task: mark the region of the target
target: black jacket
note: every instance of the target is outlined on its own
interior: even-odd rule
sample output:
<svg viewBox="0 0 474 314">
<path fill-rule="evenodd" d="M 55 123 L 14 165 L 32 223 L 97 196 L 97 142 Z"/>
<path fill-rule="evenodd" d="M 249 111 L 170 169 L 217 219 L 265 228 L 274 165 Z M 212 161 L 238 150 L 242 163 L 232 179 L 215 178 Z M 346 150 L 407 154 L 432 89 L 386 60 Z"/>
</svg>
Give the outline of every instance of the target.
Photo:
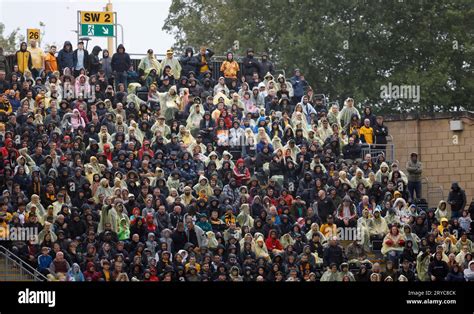
<svg viewBox="0 0 474 314">
<path fill-rule="evenodd" d="M 192 48 L 188 47 L 185 51 L 185 54 L 180 58 L 180 62 L 182 66 L 181 76 L 185 76 L 188 77 L 188 76 L 191 71 L 195 73 L 197 73 L 198 67 L 200 65 L 200 61 L 198 57 L 194 56 Z"/>
<path fill-rule="evenodd" d="M 259 61 L 253 57 L 249 57 L 247 56 L 242 60 L 243 64 L 243 70 L 242 72 L 244 76 L 248 77 L 252 76 L 254 72 L 260 73 L 261 66 Z"/>
<path fill-rule="evenodd" d="M 353 159 L 361 158 L 361 148 L 359 144 L 354 144 L 352 145 L 348 144 L 343 147 L 343 151 L 344 159 Z"/>
<path fill-rule="evenodd" d="M 379 125 L 376 123 L 373 127 L 375 139 L 375 143 L 378 144 L 387 144 L 388 129 L 389 128 L 384 125 Z"/>
<path fill-rule="evenodd" d="M 417 280 L 414 271 L 409 269 L 408 271 L 404 271 L 403 268 L 399 271 L 398 276 L 402 275 L 406 277 L 407 278 L 409 282 L 413 282 Z"/>
<path fill-rule="evenodd" d="M 274 74 L 274 66 L 272 62 L 268 60 L 262 60 L 260 63 L 260 77 L 264 78 L 266 74 L 269 73 Z"/>
<path fill-rule="evenodd" d="M 203 56 L 200 52 L 196 57 L 199 62 L 199 69 L 207 64 L 209 68 L 210 69 L 211 69 L 211 65 L 209 63 L 210 60 L 214 54 L 214 53 L 211 49 L 207 48 L 205 53 Z M 203 59 L 204 56 L 204 61 Z"/>
<path fill-rule="evenodd" d="M 435 281 L 444 281 L 449 272 L 449 268 L 446 262 L 439 260 L 439 261 L 435 258 L 429 265 L 428 272 L 430 275 L 436 277 Z"/>
<path fill-rule="evenodd" d="M 64 70 L 64 68 L 69 67 L 67 68 L 72 68 L 74 63 L 73 58 L 73 54 L 72 45 L 69 41 L 65 41 L 63 48 L 59 52 L 57 57 L 57 61 L 59 68 L 60 71 Z M 69 50 L 66 50 L 67 46 Z"/>
<path fill-rule="evenodd" d="M 99 52 L 103 50 L 98 46 L 95 46 L 89 56 L 88 64 L 89 76 L 92 75 L 97 74 L 100 69 L 101 65 L 99 57 Z"/>
<path fill-rule="evenodd" d="M 448 202 L 451 206 L 451 210 L 456 212 L 462 210 L 463 210 L 466 205 L 466 196 L 465 191 L 461 189 L 457 183 L 453 183 L 448 198 Z"/>
<path fill-rule="evenodd" d="M 111 66 L 112 64 L 112 70 L 115 72 L 124 72 L 128 71 L 131 65 L 131 60 L 129 54 L 125 52 L 125 48 L 121 43 L 117 48 L 117 52 L 112 56 Z M 119 49 L 123 49 L 124 51 L 123 53 L 118 53 Z"/>
<path fill-rule="evenodd" d="M 89 54 L 87 50 L 85 49 L 84 48 L 83 61 L 83 68 L 88 69 L 89 69 Z M 73 53 L 73 67 L 75 68 L 78 62 L 78 57 L 77 52 L 78 54 L 78 49 L 75 49 Z"/>
<path fill-rule="evenodd" d="M 332 199 L 328 197 L 326 197 L 326 198 L 322 200 L 318 198 L 317 201 L 318 214 L 321 219 L 324 223 L 326 223 L 328 215 L 333 215 L 336 209 L 335 205 Z"/>
<path fill-rule="evenodd" d="M 332 263 L 334 263 L 339 267 L 345 260 L 343 251 L 341 247 L 337 245 L 335 246 L 329 246 L 324 249 L 323 258 L 324 266 L 328 266 Z"/>
</svg>

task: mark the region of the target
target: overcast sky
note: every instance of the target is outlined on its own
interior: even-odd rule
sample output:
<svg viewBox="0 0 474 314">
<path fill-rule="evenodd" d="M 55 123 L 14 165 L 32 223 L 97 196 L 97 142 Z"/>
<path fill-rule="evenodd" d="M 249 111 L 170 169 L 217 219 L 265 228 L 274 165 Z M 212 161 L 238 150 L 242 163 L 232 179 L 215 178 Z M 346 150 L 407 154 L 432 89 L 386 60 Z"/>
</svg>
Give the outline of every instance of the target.
<svg viewBox="0 0 474 314">
<path fill-rule="evenodd" d="M 108 0 L 0 0 L 0 21 L 6 25 L 4 34 L 8 34 L 16 28 L 20 28 L 20 32 L 26 36 L 26 28 L 39 28 L 40 21 L 46 25 L 44 29 L 45 33 L 41 46 L 54 43 L 61 47 L 65 40 L 70 40 L 75 48 L 77 41 L 77 35 L 71 30 L 77 30 L 77 11 L 102 11 Z M 174 43 L 173 37 L 161 30 L 167 16 L 171 0 L 112 0 L 114 10 L 117 14 L 117 22 L 123 25 L 124 31 L 124 44 L 128 53 L 145 53 L 148 48 L 154 49 L 155 53 L 163 54 Z M 93 37 L 88 46 L 90 52 L 92 45 L 99 45 L 103 48 L 107 46 L 106 39 L 98 37 Z M 118 39 L 121 43 L 121 34 L 120 27 L 118 27 Z"/>
</svg>

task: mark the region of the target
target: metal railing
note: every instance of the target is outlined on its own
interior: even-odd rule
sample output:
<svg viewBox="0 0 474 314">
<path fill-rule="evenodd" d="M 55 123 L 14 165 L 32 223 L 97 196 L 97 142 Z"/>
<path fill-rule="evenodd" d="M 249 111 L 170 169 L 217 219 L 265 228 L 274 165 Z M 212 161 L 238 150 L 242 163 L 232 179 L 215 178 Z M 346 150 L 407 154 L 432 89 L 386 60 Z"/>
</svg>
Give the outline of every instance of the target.
<svg viewBox="0 0 474 314">
<path fill-rule="evenodd" d="M 212 68 L 212 77 L 216 82 L 221 75 L 220 71 L 220 67 L 222 63 L 226 58 L 225 56 L 213 56 L 209 63 L 210 68 Z M 134 69 L 137 70 L 139 64 L 142 58 L 146 56 L 146 54 L 134 53 L 130 53 L 131 63 Z M 9 67 L 8 72 L 12 71 L 13 67 L 16 62 L 15 59 L 15 55 L 6 55 Z M 163 58 L 167 55 L 161 54 L 155 54 L 155 56 L 160 63 Z M 241 61 L 242 57 L 235 59 L 238 63 L 242 72 L 243 64 Z M 285 71 L 281 69 L 275 70 L 275 75 L 281 73 L 286 77 Z M 175 79 L 179 79 L 179 77 L 175 77 Z M 174 57 L 181 57 L 178 55 Z"/>
<path fill-rule="evenodd" d="M 376 161 L 381 153 L 384 153 L 386 162 L 391 163 L 395 161 L 394 153 L 395 147 L 393 143 L 389 143 L 387 144 L 366 144 L 362 146 L 361 153 L 361 158 L 364 159 L 364 158 L 367 154 L 371 154 L 372 161 Z"/>
<path fill-rule="evenodd" d="M 46 277 L 28 264 L 19 257 L 5 247 L 0 244 L 0 282 L 3 281 L 47 281 Z"/>
<path fill-rule="evenodd" d="M 432 182 L 426 177 L 422 177 L 422 193 L 424 197 L 427 201 L 428 203 L 428 207 L 433 208 L 438 206 L 439 202 L 439 201 L 444 200 L 444 191 L 441 185 L 436 185 Z"/>
</svg>

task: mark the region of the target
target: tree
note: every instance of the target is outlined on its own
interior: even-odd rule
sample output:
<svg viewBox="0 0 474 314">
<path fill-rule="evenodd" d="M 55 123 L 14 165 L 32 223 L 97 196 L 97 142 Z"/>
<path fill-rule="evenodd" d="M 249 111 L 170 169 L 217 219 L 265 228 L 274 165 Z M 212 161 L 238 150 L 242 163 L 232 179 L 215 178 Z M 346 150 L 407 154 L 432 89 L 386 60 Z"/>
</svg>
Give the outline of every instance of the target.
<svg viewBox="0 0 474 314">
<path fill-rule="evenodd" d="M 14 53 L 17 49 L 19 45 L 17 44 L 20 42 L 24 40 L 24 36 L 19 34 L 19 28 L 18 28 L 14 30 L 8 35 L 4 35 L 5 27 L 4 23 L 0 23 L 0 45 L 4 50 L 4 52 L 6 55 Z"/>
<path fill-rule="evenodd" d="M 347 97 L 353 97 L 359 105 L 370 104 L 382 112 L 419 111 L 429 112 L 451 110 L 473 110 L 474 76 L 474 6 L 470 0 L 461 0 L 451 3 L 442 0 L 422 1 L 354 1 L 268 0 L 255 1 L 247 0 L 173 0 L 163 29 L 174 34 L 178 51 L 188 45 L 197 48 L 203 44 L 211 46 L 217 54 L 224 55 L 232 46 L 234 40 L 239 40 L 241 51 L 237 51 L 241 56 L 249 46 L 260 52 L 267 51 L 279 69 L 285 70 L 288 76 L 297 67 L 301 69 L 315 91 L 329 96 L 331 100 L 343 101 Z M 380 97 L 382 88 L 388 85 L 412 85 L 420 89 L 420 102 L 413 99 L 392 99 Z"/>
</svg>

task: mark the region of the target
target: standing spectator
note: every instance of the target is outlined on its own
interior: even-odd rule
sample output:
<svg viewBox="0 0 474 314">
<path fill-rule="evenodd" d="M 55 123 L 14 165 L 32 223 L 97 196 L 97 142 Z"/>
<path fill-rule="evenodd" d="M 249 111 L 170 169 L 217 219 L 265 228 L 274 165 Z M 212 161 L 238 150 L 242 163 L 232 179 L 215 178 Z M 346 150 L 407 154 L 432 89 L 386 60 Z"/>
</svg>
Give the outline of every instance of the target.
<svg viewBox="0 0 474 314">
<path fill-rule="evenodd" d="M 168 49 L 166 53 L 166 57 L 162 60 L 160 65 L 162 72 L 163 70 L 162 75 L 165 76 L 165 75 L 164 71 L 166 66 L 168 66 L 172 69 L 168 76 L 171 75 L 177 79 L 180 76 L 181 72 L 181 65 L 178 59 L 173 57 L 173 53 L 174 53 L 173 49 Z"/>
<path fill-rule="evenodd" d="M 57 49 L 55 45 L 51 45 L 50 48 L 49 52 L 46 54 L 44 59 L 45 61 L 45 71 L 48 76 L 51 73 L 58 71 L 58 64 L 56 56 L 56 49 Z"/>
<path fill-rule="evenodd" d="M 376 123 L 376 117 L 372 112 L 372 108 L 369 106 L 365 106 L 364 109 L 362 118 L 364 122 L 366 120 L 364 119 L 369 119 L 371 128 L 372 127 L 374 127 Z"/>
<path fill-rule="evenodd" d="M 101 47 L 97 46 L 94 46 L 94 47 L 90 55 L 89 54 L 88 67 L 88 75 L 91 76 L 97 74 L 100 69 L 101 64 L 100 61 L 99 56 L 99 52 L 102 51 Z"/>
<path fill-rule="evenodd" d="M 194 56 L 194 52 L 192 47 L 185 48 L 185 52 L 183 56 L 181 56 L 180 61 L 182 68 L 180 75 L 183 76 L 189 77 L 189 73 L 192 72 L 196 73 L 197 70 L 200 62 L 196 56 Z"/>
<path fill-rule="evenodd" d="M 274 72 L 274 67 L 273 63 L 267 58 L 269 57 L 267 52 L 263 52 L 260 64 L 260 77 L 263 78 L 269 73 L 272 75 L 274 75 L 275 71 Z"/>
<path fill-rule="evenodd" d="M 0 71 L 2 71 L 6 73 L 4 74 L 8 74 L 8 73 L 10 69 L 9 65 L 8 60 L 4 54 L 4 51 L 2 47 L 0 47 Z"/>
<path fill-rule="evenodd" d="M 306 118 L 306 120 L 309 126 L 311 123 L 311 115 L 316 115 L 317 113 L 312 104 L 310 103 L 309 98 L 307 95 L 303 95 L 301 98 L 301 104 L 303 111 L 304 114 Z"/>
<path fill-rule="evenodd" d="M 9 83 L 6 79 L 6 74 L 4 70 L 0 70 L 0 93 L 3 93 L 10 88 L 10 84 Z M 9 95 L 5 94 L 5 98 Z M 12 92 L 15 93 L 15 91 Z"/>
<path fill-rule="evenodd" d="M 70 41 L 65 41 L 62 49 L 59 51 L 57 59 L 58 65 L 61 72 L 66 68 L 72 69 L 74 64 L 74 60 L 73 53 L 72 45 Z"/>
<path fill-rule="evenodd" d="M 204 46 L 203 45 L 200 49 L 200 54 L 199 52 L 198 58 L 199 64 L 198 79 L 201 80 L 203 79 L 205 74 L 211 71 L 211 67 L 209 65 L 210 60 L 214 54 L 214 52 L 210 49 Z"/>
<path fill-rule="evenodd" d="M 375 138 L 375 144 L 379 144 L 382 146 L 377 146 L 374 148 L 378 149 L 382 149 L 385 152 L 386 147 L 381 145 L 386 145 L 387 143 L 388 129 L 383 123 L 384 121 L 382 116 L 377 116 L 376 119 L 376 123 L 373 127 L 374 134 Z"/>
<path fill-rule="evenodd" d="M 305 89 L 308 85 L 304 77 L 301 73 L 300 69 L 296 69 L 295 68 L 294 75 L 290 80 L 291 83 L 293 88 L 293 103 L 294 105 L 299 102 L 305 93 Z"/>
<path fill-rule="evenodd" d="M 370 125 L 370 121 L 367 117 L 364 121 L 364 125 L 359 129 L 359 135 L 362 142 L 370 145 L 374 143 L 374 131 L 372 127 Z"/>
<path fill-rule="evenodd" d="M 30 47 L 28 50 L 30 51 L 32 63 L 32 67 L 31 70 L 33 78 L 35 78 L 39 77 L 44 69 L 44 56 L 45 58 L 44 51 L 39 47 L 38 46 L 36 40 L 31 40 L 30 43 Z"/>
<path fill-rule="evenodd" d="M 22 74 L 26 73 L 25 72 L 25 71 L 29 71 L 32 67 L 32 60 L 30 51 L 27 50 L 27 43 L 23 41 L 20 45 L 20 50 L 17 51 L 15 55 L 16 59 L 16 63 L 18 66 L 18 71 Z"/>
<path fill-rule="evenodd" d="M 73 59 L 74 77 L 75 77 L 79 76 L 81 68 L 82 69 L 88 69 L 88 62 L 89 60 L 88 55 L 88 51 L 84 49 L 84 44 L 82 40 L 78 42 L 78 46 L 76 50 L 75 49 L 73 55 Z"/>
<path fill-rule="evenodd" d="M 453 182 L 451 188 L 451 190 L 448 197 L 448 202 L 451 206 L 451 218 L 459 218 L 466 205 L 466 195 L 464 190 L 460 188 L 460 187 L 457 182 Z"/>
<path fill-rule="evenodd" d="M 351 98 L 347 98 L 344 103 L 344 107 L 343 108 L 340 112 L 338 117 L 340 121 L 342 127 L 346 132 L 350 133 L 349 130 L 350 123 L 353 116 L 356 115 L 358 119 L 360 116 L 358 109 L 354 107 L 354 100 Z"/>
<path fill-rule="evenodd" d="M 152 49 L 148 49 L 147 54 L 144 58 L 141 59 L 139 64 L 138 67 L 138 73 L 141 78 L 142 82 L 146 80 L 146 74 L 150 72 L 154 69 L 155 70 L 157 75 L 159 75 L 161 70 L 161 67 L 159 62 L 156 58 Z"/>
<path fill-rule="evenodd" d="M 221 64 L 221 66 L 220 70 L 225 78 L 225 82 L 227 86 L 230 86 L 232 81 L 237 79 L 240 70 L 239 65 L 234 59 L 233 53 L 228 51 L 226 60 Z"/>
<path fill-rule="evenodd" d="M 260 69 L 260 65 L 259 61 L 254 58 L 254 50 L 250 47 L 247 51 L 247 55 L 242 61 L 243 65 L 242 74 L 242 78 L 246 82 L 250 82 L 252 79 L 254 73 L 260 74 L 261 70 Z"/>
<path fill-rule="evenodd" d="M 116 89 L 118 89 L 118 86 L 121 82 L 124 86 L 128 86 L 127 79 L 128 74 L 127 72 L 131 65 L 131 60 L 129 54 L 125 52 L 125 49 L 122 43 L 117 47 L 117 52 L 113 56 L 111 62 L 112 69 L 115 80 Z"/>
<path fill-rule="evenodd" d="M 415 200 L 415 192 L 416 194 L 416 199 L 422 199 L 421 192 L 422 185 L 421 187 L 422 163 L 418 159 L 418 155 L 415 151 L 410 154 L 410 160 L 407 162 L 406 167 L 408 174 L 408 191 L 412 200 Z"/>
<path fill-rule="evenodd" d="M 109 50 L 105 49 L 102 52 L 102 59 L 100 60 L 101 66 L 101 70 L 105 72 L 104 73 L 105 77 L 108 82 L 108 84 L 111 84 L 113 76 L 113 74 L 111 62 L 112 58 L 110 58 Z"/>
</svg>

